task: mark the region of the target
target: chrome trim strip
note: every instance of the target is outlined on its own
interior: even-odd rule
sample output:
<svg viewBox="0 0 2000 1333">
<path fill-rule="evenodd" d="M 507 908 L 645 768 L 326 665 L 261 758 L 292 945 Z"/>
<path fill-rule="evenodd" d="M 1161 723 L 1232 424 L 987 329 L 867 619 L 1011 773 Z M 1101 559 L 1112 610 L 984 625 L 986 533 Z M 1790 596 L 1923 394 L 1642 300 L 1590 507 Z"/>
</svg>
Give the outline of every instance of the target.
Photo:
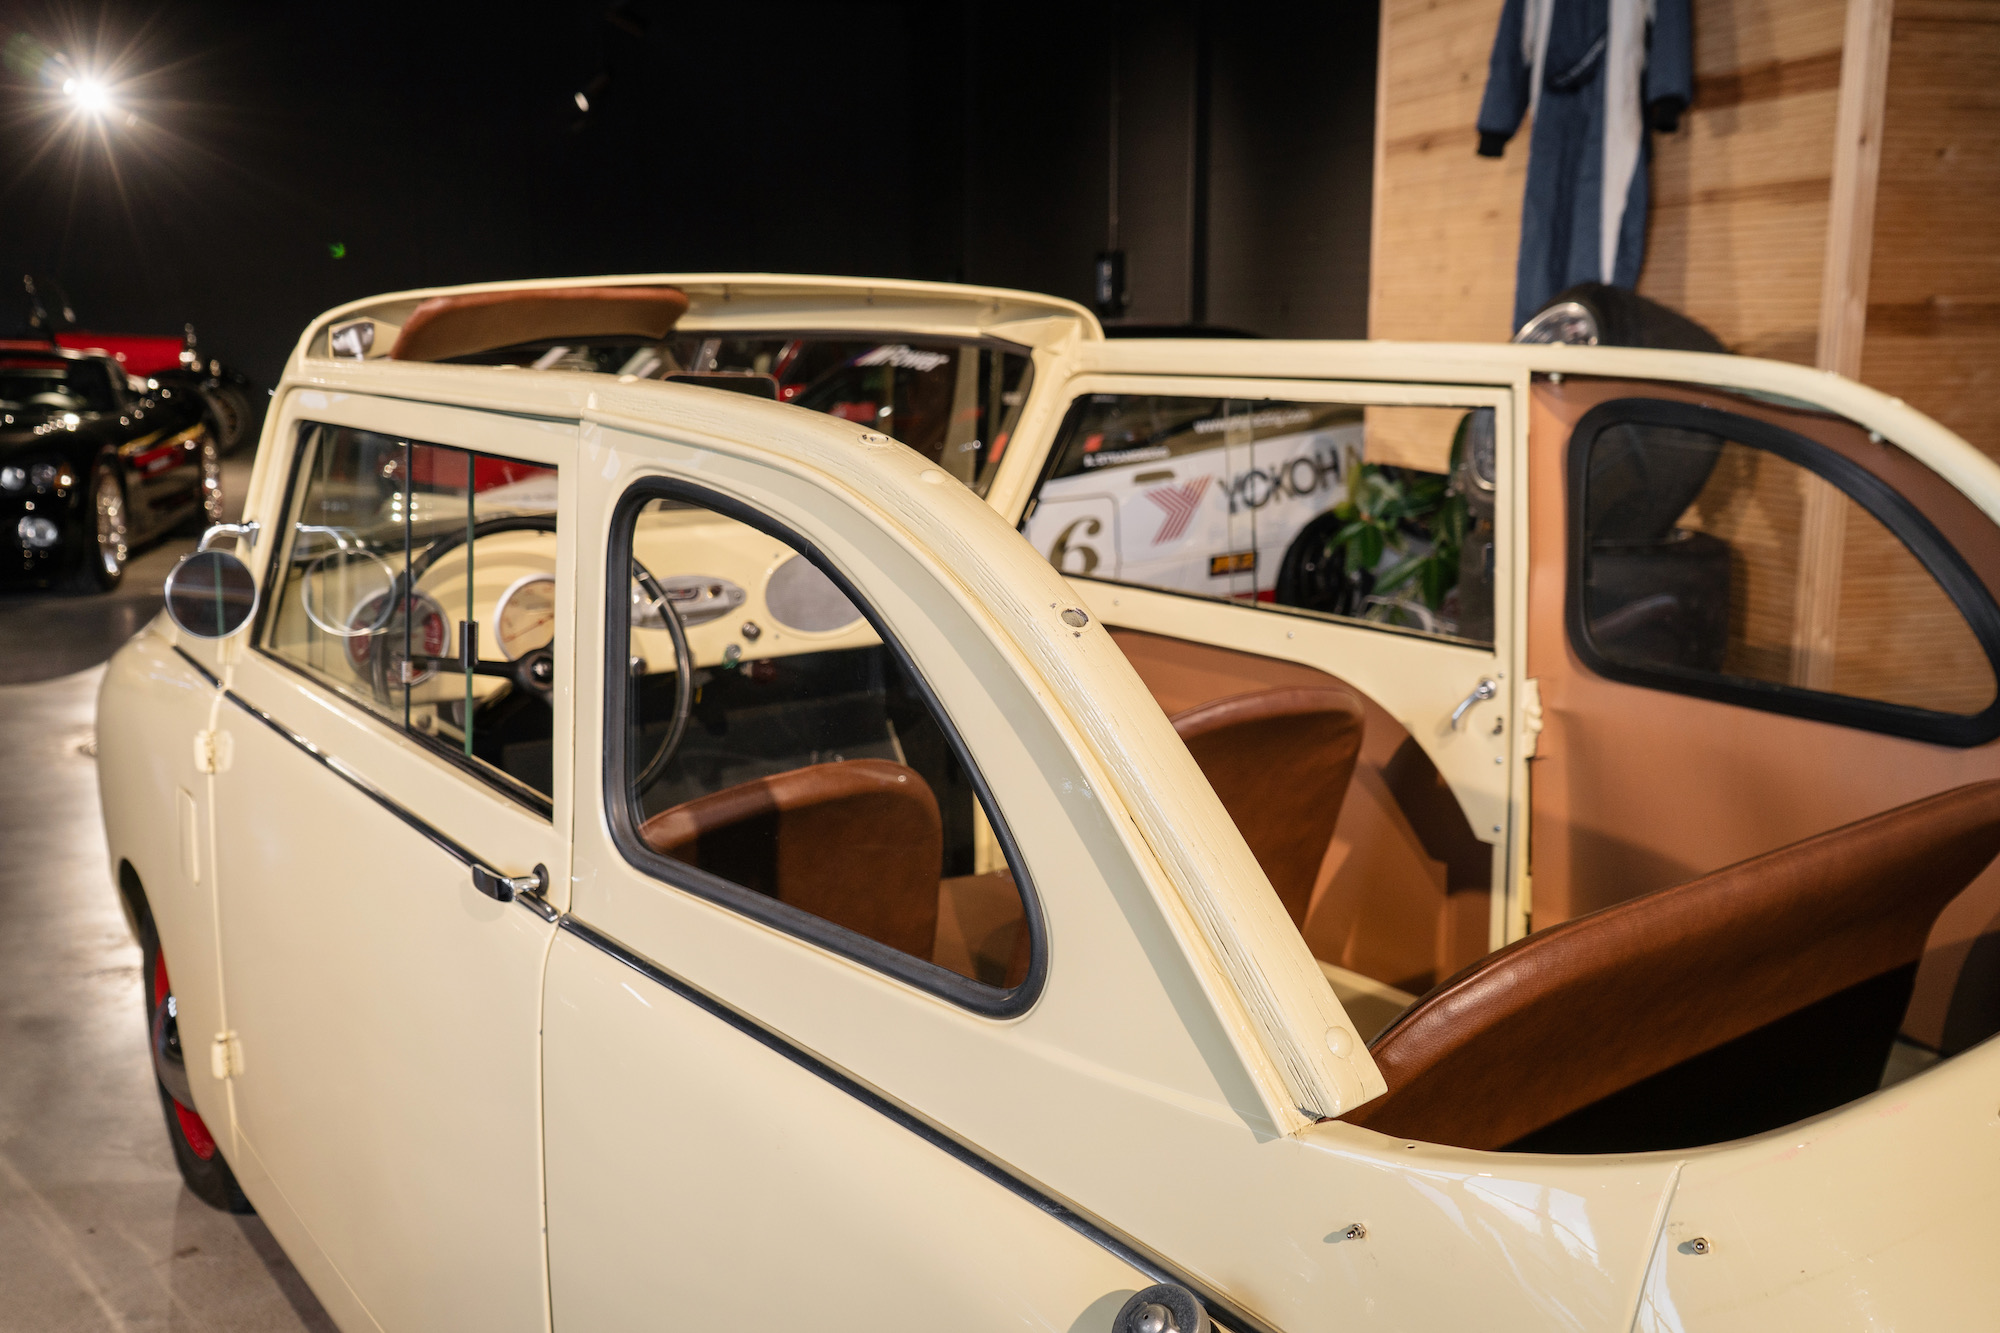
<svg viewBox="0 0 2000 1333">
<path fill-rule="evenodd" d="M 561 914 L 538 892 L 517 893 L 515 901 L 528 909 L 546 922 L 554 924 L 560 922 Z"/>
<path fill-rule="evenodd" d="M 190 654 L 177 644 L 170 645 L 173 652 L 179 656 L 190 666 L 213 688 L 221 688 L 221 681 Z"/>
<path fill-rule="evenodd" d="M 477 867 L 498 874 L 465 848 L 420 817 L 388 797 L 345 762 L 321 749 L 308 739 L 290 730 L 267 713 L 257 708 L 230 690 L 224 690 L 225 698 L 342 779 L 469 869 Z M 547 922 L 555 923 L 559 916 L 550 905 L 535 895 L 521 893 L 514 900 Z"/>
<path fill-rule="evenodd" d="M 672 973 L 573 916 L 564 913 L 557 926 L 777 1054 L 832 1085 L 1088 1239 L 1155 1282 L 1175 1282 L 1195 1292 L 1207 1308 L 1228 1329 L 1248 1333 L 1278 1333 L 1273 1327 L 1248 1315 L 1207 1286 L 1174 1269 L 1132 1241 L 1083 1216 L 1023 1180 L 999 1164 L 845 1074 L 761 1023 Z"/>
</svg>

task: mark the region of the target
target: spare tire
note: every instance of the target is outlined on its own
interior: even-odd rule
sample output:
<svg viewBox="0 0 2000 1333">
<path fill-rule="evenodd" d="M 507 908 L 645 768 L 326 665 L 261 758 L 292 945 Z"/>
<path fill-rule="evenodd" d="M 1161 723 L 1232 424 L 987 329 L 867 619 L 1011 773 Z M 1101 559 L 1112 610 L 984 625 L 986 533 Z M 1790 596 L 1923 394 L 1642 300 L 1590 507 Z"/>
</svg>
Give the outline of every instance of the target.
<svg viewBox="0 0 2000 1333">
<path fill-rule="evenodd" d="M 1725 353 L 1729 350 L 1715 334 L 1697 322 L 1664 305 L 1636 293 L 1599 282 L 1577 284 L 1556 295 L 1522 327 L 1512 340 L 1518 343 L 1572 343 Z"/>
</svg>

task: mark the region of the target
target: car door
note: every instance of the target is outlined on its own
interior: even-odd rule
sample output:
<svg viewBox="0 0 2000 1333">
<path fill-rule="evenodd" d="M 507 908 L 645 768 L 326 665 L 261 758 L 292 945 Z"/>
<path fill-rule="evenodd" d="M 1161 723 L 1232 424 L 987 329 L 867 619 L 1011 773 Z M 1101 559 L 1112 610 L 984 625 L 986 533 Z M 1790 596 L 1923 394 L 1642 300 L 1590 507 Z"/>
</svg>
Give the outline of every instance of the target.
<svg viewBox="0 0 2000 1333">
<path fill-rule="evenodd" d="M 284 468 L 283 499 L 262 512 L 263 601 L 251 642 L 228 667 L 215 782 L 220 953 L 229 1024 L 213 1058 L 229 1075 L 236 1169 L 247 1192 L 342 1322 L 394 1328 L 538 1329 L 547 1326 L 538 1109 L 541 973 L 567 883 L 570 536 L 574 425 L 360 396 L 304 392 L 289 397 L 269 467 Z"/>
<path fill-rule="evenodd" d="M 1770 389 L 1732 386 L 1707 365 L 1709 383 L 1574 376 L 1537 377 L 1530 394 L 1531 561 L 1527 655 L 1547 720 L 1533 768 L 1534 923 L 1539 927 L 1694 876 L 1957 784 L 2000 776 L 2000 534 L 1991 517 L 1994 467 L 1940 427 L 1857 386 L 1820 380 Z M 2000 877 L 1990 871 L 1942 917 L 1907 1030 L 1930 1047 L 1954 1051 L 2000 1027 L 1992 999 L 1957 992 L 1957 966 L 2000 913 Z"/>
<path fill-rule="evenodd" d="M 1512 393 L 1504 388 L 1342 380 L 1343 348 L 1292 346 L 1278 378 L 1267 346 L 1203 343 L 1199 360 L 1216 374 L 1150 373 L 1147 347 L 1138 343 L 1087 349 L 1051 370 L 1068 405 L 1029 488 L 996 484 L 997 504 L 1022 491 L 1020 531 L 1066 575 L 1119 639 L 1169 714 L 1260 684 L 1344 684 L 1368 710 L 1363 749 L 1302 928 L 1321 961 L 1390 988 L 1389 998 L 1417 994 L 1519 931 L 1516 885 L 1524 855 L 1509 812 L 1521 797 L 1522 764 L 1511 737 L 1519 674 L 1512 617 Z M 1156 358 L 1163 365 L 1190 361 L 1183 344 Z"/>
<path fill-rule="evenodd" d="M 789 526 L 767 491 L 755 505 L 715 472 L 728 459 L 682 457 L 674 475 L 614 474 L 620 460 L 646 461 L 649 442 L 613 433 L 599 445 L 618 487 L 604 487 L 606 707 L 602 809 L 578 814 L 580 896 L 549 961 L 545 1060 L 552 1284 L 558 1328 L 651 1327 L 661 1308 L 699 1325 L 754 1327 L 784 1321 L 809 1304 L 817 1327 L 917 1327 L 944 1314 L 961 1327 L 1069 1326 L 1082 1315 L 1103 1325 L 1149 1276 L 1127 1256 L 1058 1221 L 1031 1196 L 910 1117 L 907 1086 L 881 1093 L 858 1067 L 893 1050 L 898 1064 L 941 1045 L 956 1064 L 954 1028 L 1005 1029 L 1038 998 L 1048 970 L 1047 930 L 978 770 L 937 697 L 863 592 L 836 584 L 817 543 Z M 873 1037 L 847 1052 L 825 1046 L 826 1022 Z M 687 661 L 681 664 L 667 615 L 685 625 Z M 720 600 L 679 589 L 729 588 Z M 771 1251 L 774 1225 L 793 1237 Z M 818 1017 L 801 1029 L 800 1000 Z"/>
</svg>

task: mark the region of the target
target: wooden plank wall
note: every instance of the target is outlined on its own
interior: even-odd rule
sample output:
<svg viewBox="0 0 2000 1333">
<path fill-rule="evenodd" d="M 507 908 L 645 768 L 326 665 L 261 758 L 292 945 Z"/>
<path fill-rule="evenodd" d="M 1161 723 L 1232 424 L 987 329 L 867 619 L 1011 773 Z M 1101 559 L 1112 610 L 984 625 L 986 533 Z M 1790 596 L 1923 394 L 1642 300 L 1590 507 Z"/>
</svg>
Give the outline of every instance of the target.
<svg viewBox="0 0 2000 1333">
<path fill-rule="evenodd" d="M 1861 377 L 1865 382 L 1912 403 L 1992 456 L 2000 459 L 2000 3 L 1995 0 L 1895 0 Z"/>
<path fill-rule="evenodd" d="M 1695 0 L 1697 101 L 1676 135 L 1654 137 L 1654 203 L 1641 290 L 1697 318 L 1743 352 L 1811 363 L 1816 354 L 1845 0 Z M 1378 124 L 1377 216 L 1371 294 L 1371 337 L 1496 340 L 1509 337 L 1515 260 L 1529 127 L 1524 126 L 1500 161 L 1475 157 L 1475 123 L 1501 0 L 1384 0 Z"/>
<path fill-rule="evenodd" d="M 1510 337 L 1515 260 L 1527 156 L 1518 137 L 1502 160 L 1476 157 L 1476 121 L 1501 0 L 1383 0 L 1378 74 L 1377 159 L 1370 298 L 1370 337 L 1394 339 L 1498 341 Z"/>
</svg>

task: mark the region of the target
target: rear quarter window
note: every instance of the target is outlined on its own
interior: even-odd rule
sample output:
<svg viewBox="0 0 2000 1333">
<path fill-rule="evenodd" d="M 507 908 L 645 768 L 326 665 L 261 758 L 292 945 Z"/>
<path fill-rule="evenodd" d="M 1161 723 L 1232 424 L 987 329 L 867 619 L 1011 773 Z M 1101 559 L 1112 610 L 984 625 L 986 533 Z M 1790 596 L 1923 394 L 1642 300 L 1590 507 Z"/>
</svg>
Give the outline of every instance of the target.
<svg viewBox="0 0 2000 1333">
<path fill-rule="evenodd" d="M 1568 616 L 1571 641 L 1587 665 L 1614 678 L 1935 741 L 1972 745 L 2000 734 L 2000 612 L 1971 568 L 1922 511 L 1873 473 L 1816 440 L 1761 419 L 1675 400 L 1625 399 L 1600 404 L 1577 423 L 1569 456 L 1571 571 Z"/>
</svg>

